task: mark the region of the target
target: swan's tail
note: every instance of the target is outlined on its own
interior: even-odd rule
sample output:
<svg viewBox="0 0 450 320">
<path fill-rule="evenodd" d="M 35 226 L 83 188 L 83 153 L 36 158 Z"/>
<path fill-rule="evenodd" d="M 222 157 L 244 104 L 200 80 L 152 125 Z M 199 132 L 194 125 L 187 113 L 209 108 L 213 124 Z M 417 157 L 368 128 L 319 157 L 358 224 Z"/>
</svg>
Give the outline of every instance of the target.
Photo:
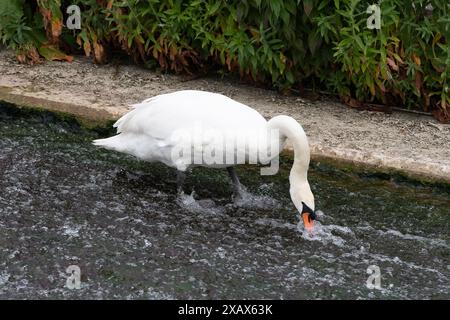
<svg viewBox="0 0 450 320">
<path fill-rule="evenodd" d="M 94 140 L 92 141 L 93 145 L 101 147 L 110 150 L 121 151 L 122 149 L 122 138 L 120 134 L 109 138 L 101 139 Z"/>
</svg>

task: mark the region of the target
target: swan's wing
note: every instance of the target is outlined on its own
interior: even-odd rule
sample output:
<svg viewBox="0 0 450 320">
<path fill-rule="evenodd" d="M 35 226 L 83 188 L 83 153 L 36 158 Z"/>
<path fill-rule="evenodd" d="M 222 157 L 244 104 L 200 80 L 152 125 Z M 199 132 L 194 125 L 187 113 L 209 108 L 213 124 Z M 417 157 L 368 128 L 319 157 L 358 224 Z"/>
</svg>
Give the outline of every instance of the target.
<svg viewBox="0 0 450 320">
<path fill-rule="evenodd" d="M 104 146 L 108 145 L 115 150 L 122 151 L 150 161 L 160 161 L 178 168 L 183 168 L 173 157 L 172 151 L 179 148 L 192 150 L 193 155 L 209 154 L 207 150 L 214 150 L 214 154 L 226 154 L 228 159 L 234 159 L 234 155 L 241 155 L 245 156 L 257 154 L 246 148 L 246 144 L 238 144 L 238 140 L 245 142 L 255 138 L 260 131 L 267 131 L 267 121 L 255 110 L 245 105 L 219 94 L 200 91 L 178 91 L 173 93 L 153 97 L 133 106 L 134 109 L 119 119 L 114 125 L 120 134 L 106 141 L 97 141 L 96 144 Z M 233 141 L 231 147 L 225 143 L 223 138 Z M 252 142 L 252 146 L 259 145 Z"/>
<path fill-rule="evenodd" d="M 258 112 L 251 108 L 222 95 L 201 91 L 187 90 L 156 96 L 145 100 L 141 103 L 133 105 L 134 109 L 119 119 L 114 125 L 117 129 L 117 133 L 129 132 L 145 134 L 158 139 L 167 139 L 178 130 L 191 130 L 196 127 L 200 127 L 203 129 L 212 129 L 222 131 L 265 126 L 267 122 Z"/>
</svg>

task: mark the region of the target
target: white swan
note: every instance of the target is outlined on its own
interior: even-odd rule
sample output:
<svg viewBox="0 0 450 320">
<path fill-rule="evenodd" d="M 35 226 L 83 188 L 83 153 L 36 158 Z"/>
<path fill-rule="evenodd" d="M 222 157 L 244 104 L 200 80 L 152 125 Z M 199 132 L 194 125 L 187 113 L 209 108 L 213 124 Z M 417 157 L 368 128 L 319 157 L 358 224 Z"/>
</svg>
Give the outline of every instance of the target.
<svg viewBox="0 0 450 320">
<path fill-rule="evenodd" d="M 306 228 L 312 230 L 315 217 L 314 208 L 314 198 L 307 179 L 307 175 L 310 159 L 310 153 L 307 138 L 300 124 L 291 117 L 281 115 L 266 121 L 256 110 L 220 94 L 191 90 L 185 90 L 156 96 L 134 105 L 134 109 L 119 119 L 114 125 L 117 129 L 118 135 L 109 138 L 94 140 L 94 145 L 133 155 L 140 159 L 151 162 L 162 162 L 169 166 L 177 168 L 181 173 L 191 166 L 226 167 L 233 181 L 235 193 L 239 193 L 240 189 L 239 181 L 232 166 L 255 160 L 265 164 L 277 157 L 287 139 L 291 140 L 294 150 L 294 161 L 289 178 L 291 199 L 301 214 Z M 184 175 L 180 173 L 178 180 L 180 189 Z"/>
</svg>

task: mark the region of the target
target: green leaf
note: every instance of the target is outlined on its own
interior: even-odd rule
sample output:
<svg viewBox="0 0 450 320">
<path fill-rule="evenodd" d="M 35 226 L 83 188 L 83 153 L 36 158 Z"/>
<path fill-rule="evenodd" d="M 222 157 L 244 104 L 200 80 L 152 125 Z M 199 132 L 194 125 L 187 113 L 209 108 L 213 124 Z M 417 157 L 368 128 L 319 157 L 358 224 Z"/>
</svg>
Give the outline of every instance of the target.
<svg viewBox="0 0 450 320">
<path fill-rule="evenodd" d="M 334 0 L 334 2 L 335 8 L 339 10 L 340 9 L 339 4 L 339 0 Z"/>
<path fill-rule="evenodd" d="M 45 59 L 50 61 L 54 60 L 71 62 L 73 61 L 73 57 L 66 54 L 52 46 L 42 45 L 44 46 L 42 46 L 38 48 L 39 54 L 45 58 Z"/>
<path fill-rule="evenodd" d="M 309 17 L 313 8 L 313 0 L 304 0 L 303 3 L 304 10 L 306 15 Z"/>
<path fill-rule="evenodd" d="M 317 33 L 313 32 L 311 32 L 308 37 L 308 47 L 313 55 L 320 46 L 322 42 L 321 38 L 320 37 Z"/>
</svg>

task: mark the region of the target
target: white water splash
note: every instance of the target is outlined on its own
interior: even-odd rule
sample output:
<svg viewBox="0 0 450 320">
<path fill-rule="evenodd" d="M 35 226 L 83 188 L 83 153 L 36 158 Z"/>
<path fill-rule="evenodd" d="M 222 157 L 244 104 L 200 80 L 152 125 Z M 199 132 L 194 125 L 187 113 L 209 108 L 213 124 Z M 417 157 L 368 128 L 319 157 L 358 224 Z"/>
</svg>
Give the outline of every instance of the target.
<svg viewBox="0 0 450 320">
<path fill-rule="evenodd" d="M 82 227 L 83 226 L 65 224 L 63 227 L 63 229 L 62 233 L 70 238 L 77 237 L 79 237 L 79 233 Z"/>
<path fill-rule="evenodd" d="M 385 231 L 377 230 L 378 233 L 382 235 L 389 235 L 393 236 L 398 237 L 405 240 L 411 240 L 421 242 L 421 243 L 428 244 L 433 247 L 440 246 L 441 246 L 445 248 L 450 249 L 450 246 L 445 240 L 439 239 L 428 238 L 420 236 L 408 234 L 404 234 L 399 231 L 391 229 L 389 229 Z"/>
<path fill-rule="evenodd" d="M 266 195 L 257 195 L 253 194 L 246 190 L 246 188 L 242 187 L 241 192 L 239 198 L 234 199 L 234 205 L 241 208 L 250 209 L 254 210 L 257 209 L 265 210 L 272 209 L 277 209 L 282 208 L 280 204 L 276 199 Z"/>
<path fill-rule="evenodd" d="M 8 272 L 2 271 L 2 273 L 0 273 L 0 286 L 2 286 L 6 284 L 9 280 L 10 278 L 10 274 L 6 273 Z"/>
<path fill-rule="evenodd" d="M 325 245 L 332 243 L 333 244 L 340 247 L 344 247 L 346 240 L 338 235 L 333 234 L 333 232 L 337 233 L 344 236 L 349 236 L 353 237 L 355 236 L 353 232 L 349 227 L 345 227 L 336 225 L 324 225 L 319 221 L 315 220 L 314 223 L 314 230 L 306 230 L 302 221 L 299 222 L 296 229 L 302 233 L 302 238 L 309 241 L 318 241 Z"/>
<path fill-rule="evenodd" d="M 255 224 L 272 227 L 278 228 L 291 230 L 295 230 L 296 229 L 296 225 L 285 221 L 280 219 L 266 218 L 260 218 L 256 220 L 255 219 Z"/>
<path fill-rule="evenodd" d="M 194 191 L 189 195 L 185 194 L 184 192 L 178 195 L 176 201 L 178 205 L 189 212 L 194 213 L 201 214 L 218 215 L 223 214 L 224 208 L 216 205 L 214 201 L 211 199 L 196 200 L 194 196 L 196 195 Z"/>
</svg>

